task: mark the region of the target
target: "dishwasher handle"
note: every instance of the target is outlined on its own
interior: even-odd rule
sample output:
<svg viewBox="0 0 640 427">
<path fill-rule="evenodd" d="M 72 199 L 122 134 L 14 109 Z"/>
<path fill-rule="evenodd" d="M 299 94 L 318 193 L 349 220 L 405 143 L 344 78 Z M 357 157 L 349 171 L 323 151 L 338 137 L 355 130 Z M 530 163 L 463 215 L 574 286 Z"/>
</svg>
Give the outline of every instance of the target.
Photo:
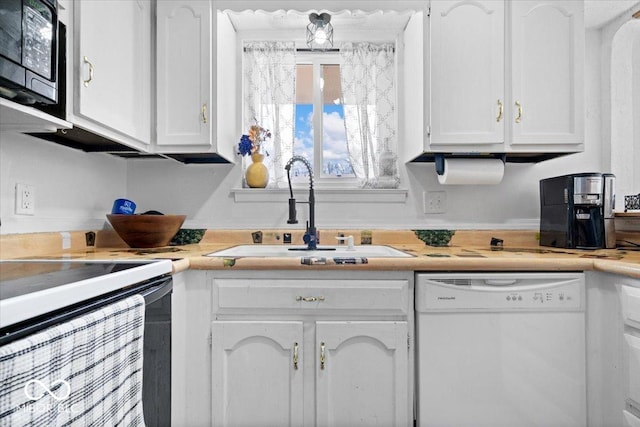
<svg viewBox="0 0 640 427">
<path fill-rule="evenodd" d="M 519 281 L 516 279 L 484 279 L 484 284 L 488 286 L 509 286 L 514 285 Z"/>
</svg>

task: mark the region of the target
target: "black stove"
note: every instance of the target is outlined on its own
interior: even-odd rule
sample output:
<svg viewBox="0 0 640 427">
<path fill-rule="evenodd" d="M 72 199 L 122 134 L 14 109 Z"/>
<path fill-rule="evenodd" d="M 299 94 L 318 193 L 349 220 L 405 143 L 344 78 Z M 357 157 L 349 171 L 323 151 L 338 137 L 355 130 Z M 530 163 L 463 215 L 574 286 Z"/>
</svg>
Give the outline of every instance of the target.
<svg viewBox="0 0 640 427">
<path fill-rule="evenodd" d="M 129 292 L 133 289 L 144 289 L 148 287 L 147 283 L 170 277 L 172 269 L 170 260 L 90 260 L 48 259 L 44 260 L 24 259 L 0 261 L 0 331 L 11 325 L 27 322 L 38 317 L 47 316 L 51 313 L 117 293 Z"/>
<path fill-rule="evenodd" d="M 55 325 L 63 323 L 133 295 L 141 295 L 145 301 L 145 321 L 142 393 L 144 416 L 147 425 L 162 425 L 171 418 L 171 324 L 172 264 L 170 260 L 107 260 L 30 259 L 0 261 L 0 347 L 6 345 Z"/>
<path fill-rule="evenodd" d="M 3 300 L 72 283 L 91 279 L 113 273 L 126 270 L 148 264 L 144 262 L 95 262 L 87 261 L 77 262 L 64 260 L 60 261 L 45 261 L 18 260 L 14 261 L 0 261 L 0 300 Z"/>
</svg>

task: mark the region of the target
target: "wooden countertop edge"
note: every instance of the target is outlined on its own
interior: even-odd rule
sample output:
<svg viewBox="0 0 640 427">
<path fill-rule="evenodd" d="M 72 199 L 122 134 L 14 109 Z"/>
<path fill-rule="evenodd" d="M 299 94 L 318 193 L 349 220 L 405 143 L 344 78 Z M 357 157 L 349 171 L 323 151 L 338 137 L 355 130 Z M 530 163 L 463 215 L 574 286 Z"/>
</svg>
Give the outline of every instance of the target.
<svg viewBox="0 0 640 427">
<path fill-rule="evenodd" d="M 593 260 L 593 266 L 595 271 L 618 274 L 634 278 L 640 279 L 640 265 L 636 264 L 632 264 L 627 262 L 614 260 Z"/>
<path fill-rule="evenodd" d="M 190 259 L 188 258 L 182 258 L 184 259 L 174 260 L 172 263 L 172 274 L 175 274 L 184 271 L 188 270 L 190 267 Z"/>
<path fill-rule="evenodd" d="M 439 258 L 419 257 L 408 259 L 378 258 L 369 260 L 368 264 L 348 265 L 337 265 L 329 260 L 323 265 L 302 265 L 299 258 L 284 259 L 280 258 L 232 258 L 204 257 L 190 257 L 189 268 L 199 270 L 330 270 L 429 271 L 453 270 L 462 271 L 580 271 L 594 270 L 594 262 L 590 259 L 563 258 L 543 260 L 531 258 L 507 259 L 495 259 L 485 258 L 473 259 L 452 257 L 448 258 Z M 634 266 L 623 265 L 624 269 L 614 265 L 609 271 L 627 275 L 640 275 L 640 265 Z"/>
<path fill-rule="evenodd" d="M 147 253 L 136 254 L 136 249 L 113 247 L 87 250 L 65 251 L 50 249 L 44 257 L 48 259 L 55 257 L 75 259 L 130 259 L 169 258 L 173 260 L 173 274 L 179 273 L 189 269 L 202 270 L 307 270 L 434 271 L 595 271 L 618 274 L 633 278 L 640 278 L 640 252 L 606 250 L 590 251 L 555 249 L 536 246 L 508 246 L 502 251 L 494 251 L 487 245 L 461 244 L 438 248 L 430 247 L 420 243 L 386 243 L 392 247 L 413 254 L 413 258 L 369 258 L 367 264 L 349 265 L 336 265 L 331 257 L 327 257 L 327 265 L 302 265 L 299 258 L 260 258 L 256 257 L 234 258 L 206 257 L 205 254 L 230 247 L 235 244 L 225 243 L 202 242 L 204 243 L 173 247 L 165 253 L 151 250 Z M 40 258 L 39 254 L 34 253 L 30 258 Z"/>
</svg>

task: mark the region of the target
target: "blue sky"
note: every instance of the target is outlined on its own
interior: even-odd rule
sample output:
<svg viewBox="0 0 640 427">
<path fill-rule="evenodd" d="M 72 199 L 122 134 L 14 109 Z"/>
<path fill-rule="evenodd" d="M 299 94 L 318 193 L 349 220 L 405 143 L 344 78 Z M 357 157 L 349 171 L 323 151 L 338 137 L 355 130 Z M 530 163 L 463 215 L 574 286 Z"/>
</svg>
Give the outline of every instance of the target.
<svg viewBox="0 0 640 427">
<path fill-rule="evenodd" d="M 325 168 L 329 161 L 334 163 L 338 162 L 345 166 L 348 162 L 348 155 L 346 143 L 346 138 L 344 126 L 344 114 L 342 105 L 330 104 L 324 104 L 323 120 L 324 132 L 323 156 Z M 296 104 L 296 124 L 294 150 L 295 154 L 304 156 L 312 162 L 313 160 L 313 129 L 312 125 L 313 115 L 313 104 Z"/>
</svg>

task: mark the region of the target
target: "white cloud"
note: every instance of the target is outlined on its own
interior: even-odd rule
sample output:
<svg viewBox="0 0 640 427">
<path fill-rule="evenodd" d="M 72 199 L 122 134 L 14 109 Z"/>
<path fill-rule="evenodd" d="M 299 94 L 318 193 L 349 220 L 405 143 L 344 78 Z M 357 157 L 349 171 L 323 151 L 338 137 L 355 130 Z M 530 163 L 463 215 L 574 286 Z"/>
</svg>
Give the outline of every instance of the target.
<svg viewBox="0 0 640 427">
<path fill-rule="evenodd" d="M 308 151 L 313 152 L 313 142 L 310 140 L 306 138 L 295 138 L 294 143 L 294 150 L 297 154 L 300 152 L 304 151 Z"/>
<path fill-rule="evenodd" d="M 344 121 L 337 112 L 328 113 L 323 115 L 324 138 L 323 145 L 323 160 L 334 160 L 347 159 L 348 155 L 344 125 Z"/>
<path fill-rule="evenodd" d="M 343 119 L 338 112 L 331 112 L 329 113 L 323 113 L 323 144 L 322 151 L 324 161 L 348 161 L 348 154 L 346 142 L 346 137 Z M 312 161 L 314 152 L 313 145 L 313 112 L 299 117 L 294 146 L 294 153 L 305 157 Z"/>
</svg>

